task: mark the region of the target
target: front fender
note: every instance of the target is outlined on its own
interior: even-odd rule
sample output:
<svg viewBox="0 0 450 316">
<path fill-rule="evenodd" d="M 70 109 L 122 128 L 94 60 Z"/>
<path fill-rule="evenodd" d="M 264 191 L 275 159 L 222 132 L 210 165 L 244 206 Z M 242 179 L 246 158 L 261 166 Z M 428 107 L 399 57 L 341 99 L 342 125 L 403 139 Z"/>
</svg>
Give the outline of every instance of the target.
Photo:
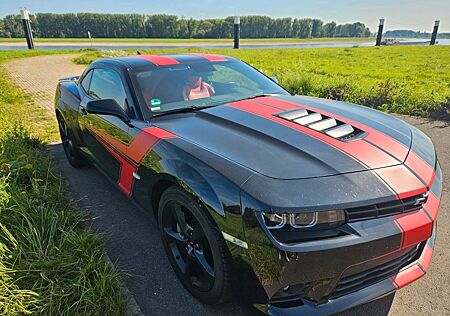
<svg viewBox="0 0 450 316">
<path fill-rule="evenodd" d="M 198 198 L 216 213 L 224 217 L 225 217 L 225 212 L 224 207 L 220 201 L 219 197 L 209 182 L 214 182 L 217 186 L 218 181 L 223 181 L 223 179 L 218 179 L 216 175 L 212 175 L 212 170 L 202 170 L 207 171 L 206 176 L 210 175 L 208 180 L 198 171 L 183 161 L 170 159 L 168 160 L 164 160 L 160 162 L 166 173 L 172 176 L 177 181 L 179 185 Z"/>
<path fill-rule="evenodd" d="M 180 148 L 177 144 L 183 140 L 177 139 L 172 139 L 158 142 L 153 148 L 145 157 L 140 166 L 138 172 L 141 176 L 141 180 L 137 181 L 133 191 L 133 196 L 141 205 L 146 206 L 153 205 L 155 208 L 154 201 L 145 200 L 152 198 L 154 190 L 160 190 L 168 182 L 177 184 L 184 188 L 199 200 L 215 221 L 221 231 L 243 240 L 243 227 L 241 215 L 240 200 L 240 190 L 239 185 L 231 181 L 222 174 L 189 152 Z"/>
</svg>

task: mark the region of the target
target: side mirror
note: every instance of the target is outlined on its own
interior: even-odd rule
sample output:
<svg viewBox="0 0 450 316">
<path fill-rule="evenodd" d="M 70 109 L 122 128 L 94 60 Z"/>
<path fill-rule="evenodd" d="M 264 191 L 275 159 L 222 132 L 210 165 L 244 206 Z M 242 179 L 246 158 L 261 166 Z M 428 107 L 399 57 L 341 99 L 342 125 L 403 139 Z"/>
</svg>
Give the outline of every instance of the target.
<svg viewBox="0 0 450 316">
<path fill-rule="evenodd" d="M 91 114 L 110 115 L 115 116 L 127 123 L 131 120 L 120 105 L 113 99 L 101 99 L 97 100 L 89 101 L 86 106 L 86 111 Z"/>
<path fill-rule="evenodd" d="M 273 81 L 278 84 L 279 82 L 277 78 L 275 77 L 270 77 L 272 81 Z"/>
</svg>

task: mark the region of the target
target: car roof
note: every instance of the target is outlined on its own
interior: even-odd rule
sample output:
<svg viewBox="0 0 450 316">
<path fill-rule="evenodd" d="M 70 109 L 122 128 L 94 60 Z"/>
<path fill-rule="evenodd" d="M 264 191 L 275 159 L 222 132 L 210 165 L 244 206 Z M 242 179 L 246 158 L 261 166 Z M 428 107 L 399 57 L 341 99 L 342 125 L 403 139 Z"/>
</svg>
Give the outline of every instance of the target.
<svg viewBox="0 0 450 316">
<path fill-rule="evenodd" d="M 114 66 L 122 68 L 137 68 L 147 66 L 158 68 L 157 67 L 182 64 L 190 64 L 204 62 L 209 62 L 213 63 L 217 62 L 236 61 L 239 60 L 232 57 L 221 55 L 197 53 L 186 53 L 182 54 L 149 55 L 145 54 L 122 57 L 106 58 L 97 60 L 92 63 L 90 67 L 109 66 Z"/>
</svg>

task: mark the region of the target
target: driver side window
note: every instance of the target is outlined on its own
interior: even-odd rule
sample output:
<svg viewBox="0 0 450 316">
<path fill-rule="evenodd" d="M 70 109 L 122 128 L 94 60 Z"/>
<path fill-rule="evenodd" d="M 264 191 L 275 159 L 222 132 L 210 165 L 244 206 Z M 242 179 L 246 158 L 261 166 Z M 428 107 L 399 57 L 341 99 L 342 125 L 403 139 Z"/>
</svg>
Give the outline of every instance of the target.
<svg viewBox="0 0 450 316">
<path fill-rule="evenodd" d="M 96 99 L 113 99 L 122 107 L 125 112 L 128 112 L 128 109 L 125 90 L 121 79 L 119 74 L 115 71 L 110 69 L 102 69 L 94 69 L 89 89 L 89 95 Z"/>
</svg>

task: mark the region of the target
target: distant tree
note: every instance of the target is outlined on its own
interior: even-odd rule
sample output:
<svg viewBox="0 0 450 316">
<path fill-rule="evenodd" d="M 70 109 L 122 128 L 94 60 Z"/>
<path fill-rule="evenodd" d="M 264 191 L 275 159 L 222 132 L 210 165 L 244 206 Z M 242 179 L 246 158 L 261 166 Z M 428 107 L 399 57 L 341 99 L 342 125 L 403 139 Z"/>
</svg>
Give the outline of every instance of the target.
<svg viewBox="0 0 450 316">
<path fill-rule="evenodd" d="M 10 37 L 10 33 L 9 36 L 7 36 L 4 28 L 4 24 L 3 20 L 0 20 L 0 37 Z"/>
<path fill-rule="evenodd" d="M 9 34 L 11 36 L 9 37 L 18 38 L 23 37 L 25 36 L 20 15 L 8 15 L 3 19 L 4 25 L 4 30 L 5 34 Z"/>
<path fill-rule="evenodd" d="M 244 38 L 268 38 L 271 18 L 267 16 L 245 16 L 241 18 L 241 36 Z"/>
<path fill-rule="evenodd" d="M 204 20 L 200 22 L 197 28 L 196 38 L 197 37 L 201 37 L 203 38 L 208 37 L 211 32 L 213 28 L 213 24 L 209 21 L 208 20 Z"/>
<path fill-rule="evenodd" d="M 323 21 L 322 21 L 318 19 L 314 19 L 312 20 L 311 29 L 311 37 L 314 38 L 321 37 L 323 33 Z"/>
<path fill-rule="evenodd" d="M 35 36 L 53 38 L 83 38 L 88 36 L 88 31 L 93 37 L 101 38 L 229 38 L 233 36 L 233 17 L 228 17 L 224 19 L 207 19 L 199 20 L 180 18 L 174 15 L 161 14 L 153 15 L 131 14 L 70 13 L 66 14 L 39 13 L 35 16 L 31 16 L 32 27 Z M 241 38 L 270 38 L 279 37 L 283 38 L 292 37 L 304 38 L 317 37 L 349 36 L 353 37 L 370 36 L 370 30 L 363 24 L 359 22 L 352 24 L 338 25 L 334 22 L 324 24 L 320 19 L 293 19 L 289 17 L 281 18 L 271 18 L 267 16 L 242 16 L 241 21 Z M 0 36 L 7 37 L 24 37 L 20 15 L 10 15 L 0 20 Z"/>
<path fill-rule="evenodd" d="M 304 38 L 309 38 L 311 37 L 312 29 L 312 20 L 310 19 L 294 19 L 293 25 L 292 28 L 293 28 L 292 35 L 293 37 Z"/>
<path fill-rule="evenodd" d="M 323 36 L 328 37 L 335 37 L 336 31 L 336 24 L 333 20 L 332 22 L 326 23 L 323 27 Z"/>
</svg>

